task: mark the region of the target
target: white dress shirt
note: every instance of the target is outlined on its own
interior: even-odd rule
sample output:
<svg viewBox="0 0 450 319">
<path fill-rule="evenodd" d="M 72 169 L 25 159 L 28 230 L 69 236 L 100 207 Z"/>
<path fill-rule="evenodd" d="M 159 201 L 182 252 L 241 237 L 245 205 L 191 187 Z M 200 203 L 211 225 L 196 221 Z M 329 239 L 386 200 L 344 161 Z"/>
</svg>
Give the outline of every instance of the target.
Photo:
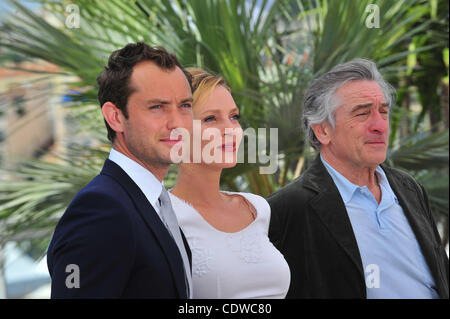
<svg viewBox="0 0 450 319">
<path fill-rule="evenodd" d="M 111 148 L 109 159 L 121 167 L 129 176 L 136 184 L 144 194 L 159 216 L 160 216 L 160 207 L 158 199 L 160 197 L 163 185 L 150 171 L 139 164 L 133 160 L 121 153 Z"/>
</svg>

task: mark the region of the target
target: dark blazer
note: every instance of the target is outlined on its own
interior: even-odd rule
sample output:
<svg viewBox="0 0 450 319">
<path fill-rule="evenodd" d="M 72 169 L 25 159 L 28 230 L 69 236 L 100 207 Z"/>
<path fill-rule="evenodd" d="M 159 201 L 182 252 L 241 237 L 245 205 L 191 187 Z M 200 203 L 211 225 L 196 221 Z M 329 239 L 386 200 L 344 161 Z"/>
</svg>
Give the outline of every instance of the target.
<svg viewBox="0 0 450 319">
<path fill-rule="evenodd" d="M 139 188 L 127 174 L 115 163 L 107 159 L 100 174 L 95 178 L 77 194 L 58 223 L 47 252 L 47 262 L 52 281 L 51 298 L 187 298 L 182 257 L 174 241 L 152 206 Z M 80 288 L 66 288 L 66 278 L 74 272 L 66 272 L 66 268 L 70 263 L 79 266 Z M 190 259 L 190 251 L 183 234 L 183 238 Z"/>
<path fill-rule="evenodd" d="M 365 277 L 361 258 L 354 233 L 344 203 L 336 186 L 318 156 L 308 170 L 298 178 L 273 194 L 268 199 L 272 211 L 269 232 L 269 237 L 286 259 L 291 269 L 291 282 L 287 298 L 366 298 Z M 423 188 L 409 174 L 382 165 L 392 189 L 395 193 L 415 234 L 426 261 L 435 280 L 438 292 L 442 298 L 449 298 L 449 262 L 431 213 L 427 196 Z"/>
</svg>

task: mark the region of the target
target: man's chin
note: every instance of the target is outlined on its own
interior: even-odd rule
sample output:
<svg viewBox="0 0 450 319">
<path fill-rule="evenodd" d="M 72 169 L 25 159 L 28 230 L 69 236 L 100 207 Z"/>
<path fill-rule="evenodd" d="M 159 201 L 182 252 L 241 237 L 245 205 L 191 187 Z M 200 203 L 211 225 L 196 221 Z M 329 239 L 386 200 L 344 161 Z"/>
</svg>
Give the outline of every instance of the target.
<svg viewBox="0 0 450 319">
<path fill-rule="evenodd" d="M 151 159 L 151 163 L 152 161 L 153 165 L 157 165 L 161 167 L 167 167 L 167 168 L 174 163 L 171 159 L 169 155 L 165 156 L 165 155 L 163 156 L 159 156 L 156 158 Z"/>
<path fill-rule="evenodd" d="M 367 163 L 370 163 L 370 166 L 376 167 L 383 163 L 386 159 L 386 155 L 378 155 L 378 156 L 374 154 L 375 155 L 367 157 Z"/>
<path fill-rule="evenodd" d="M 169 167 L 170 165 L 175 164 L 176 164 L 175 162 L 170 159 L 170 157 L 166 158 L 164 158 L 160 159 L 160 165 Z"/>
</svg>

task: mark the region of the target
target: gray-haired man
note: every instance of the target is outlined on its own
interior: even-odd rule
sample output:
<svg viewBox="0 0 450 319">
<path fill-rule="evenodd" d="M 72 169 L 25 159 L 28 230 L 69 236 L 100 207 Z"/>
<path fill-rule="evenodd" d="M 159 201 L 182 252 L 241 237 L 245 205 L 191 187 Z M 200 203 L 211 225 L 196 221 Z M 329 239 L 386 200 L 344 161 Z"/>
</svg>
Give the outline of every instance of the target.
<svg viewBox="0 0 450 319">
<path fill-rule="evenodd" d="M 389 138 L 389 111 L 392 104 L 393 89 L 382 77 L 373 62 L 361 58 L 337 66 L 313 82 L 306 94 L 304 106 L 303 121 L 310 144 L 320 153 L 309 168 L 302 176 L 269 197 L 272 214 L 269 236 L 288 262 L 291 269 L 291 283 L 287 298 L 448 298 L 448 280 L 449 272 L 448 259 L 431 213 L 426 193 L 422 186 L 406 173 L 381 165 L 385 161 Z"/>
</svg>

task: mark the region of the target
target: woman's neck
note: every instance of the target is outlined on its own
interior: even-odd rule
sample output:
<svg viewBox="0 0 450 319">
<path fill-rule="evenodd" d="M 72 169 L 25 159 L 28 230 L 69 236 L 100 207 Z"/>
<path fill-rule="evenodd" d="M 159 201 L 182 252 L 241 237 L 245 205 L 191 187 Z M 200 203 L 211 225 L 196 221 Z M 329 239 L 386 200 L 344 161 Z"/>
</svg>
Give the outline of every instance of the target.
<svg viewBox="0 0 450 319">
<path fill-rule="evenodd" d="M 190 204 L 195 205 L 207 206 L 216 204 L 224 199 L 220 192 L 220 178 L 222 169 L 208 167 L 198 164 L 190 164 L 188 165 L 180 165 L 178 169 L 178 175 L 176 183 L 171 192 L 176 196 L 189 202 Z"/>
</svg>

